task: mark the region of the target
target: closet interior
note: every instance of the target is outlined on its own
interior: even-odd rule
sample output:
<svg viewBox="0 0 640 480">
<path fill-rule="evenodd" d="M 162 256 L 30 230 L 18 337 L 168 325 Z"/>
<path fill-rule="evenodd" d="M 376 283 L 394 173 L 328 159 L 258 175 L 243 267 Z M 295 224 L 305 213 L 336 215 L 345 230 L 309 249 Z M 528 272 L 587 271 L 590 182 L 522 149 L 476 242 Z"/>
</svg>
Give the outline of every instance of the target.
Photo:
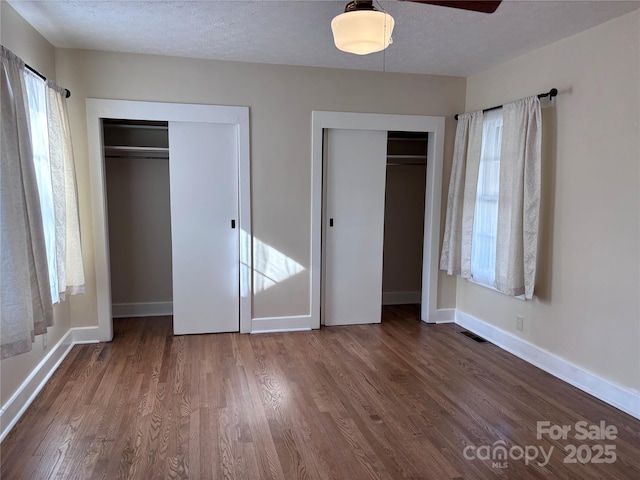
<svg viewBox="0 0 640 480">
<path fill-rule="evenodd" d="M 382 300 L 384 304 L 413 304 L 421 302 L 425 203 L 428 133 L 389 131 L 387 139 L 387 163 L 385 197 Z"/>
<path fill-rule="evenodd" d="M 172 256 L 169 172 L 169 150 L 168 123 L 159 121 L 140 121 L 117 119 L 103 119 L 103 137 L 108 219 L 111 290 L 113 316 L 128 317 L 162 313 L 170 314 L 172 298 Z"/>
</svg>

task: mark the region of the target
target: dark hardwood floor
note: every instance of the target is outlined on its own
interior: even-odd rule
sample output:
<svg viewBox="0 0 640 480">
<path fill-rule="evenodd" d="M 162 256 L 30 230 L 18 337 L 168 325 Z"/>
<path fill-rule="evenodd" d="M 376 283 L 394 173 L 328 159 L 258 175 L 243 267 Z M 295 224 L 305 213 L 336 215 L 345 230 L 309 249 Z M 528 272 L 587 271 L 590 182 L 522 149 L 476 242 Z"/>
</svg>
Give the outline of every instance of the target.
<svg viewBox="0 0 640 480">
<path fill-rule="evenodd" d="M 417 306 L 384 307 L 383 324 L 326 328 L 321 331 L 256 335 L 223 334 L 173 337 L 170 318 L 127 319 L 114 321 L 115 339 L 110 344 L 76 345 L 1 446 L 1 479 L 110 479 L 223 478 L 248 479 L 495 479 L 640 479 L 640 422 L 488 343 L 478 343 L 458 333 L 461 327 L 453 325 L 428 325 L 419 321 Z M 578 440 L 576 436 L 582 426 L 594 429 L 602 423 L 617 428 L 616 439 Z M 537 421 L 548 421 L 550 426 L 571 426 L 567 439 L 536 438 Z M 494 458 L 506 446 L 506 460 Z M 542 452 L 551 459 L 546 464 Z"/>
</svg>

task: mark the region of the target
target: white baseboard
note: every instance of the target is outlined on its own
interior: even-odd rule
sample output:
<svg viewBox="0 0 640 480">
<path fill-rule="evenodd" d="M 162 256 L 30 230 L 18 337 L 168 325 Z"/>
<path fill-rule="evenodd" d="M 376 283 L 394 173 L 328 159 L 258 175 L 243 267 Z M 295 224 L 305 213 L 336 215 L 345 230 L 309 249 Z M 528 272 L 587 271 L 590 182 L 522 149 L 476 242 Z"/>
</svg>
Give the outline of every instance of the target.
<svg viewBox="0 0 640 480">
<path fill-rule="evenodd" d="M 160 316 L 166 316 L 173 315 L 173 302 L 143 302 L 139 303 L 132 303 L 112 304 L 112 314 L 113 318 L 137 317 Z"/>
<path fill-rule="evenodd" d="M 20 386 L 17 390 L 0 410 L 0 441 L 2 441 L 21 417 L 54 372 L 70 351 L 74 343 L 72 330 L 69 330 L 50 350 L 47 354 Z"/>
<path fill-rule="evenodd" d="M 455 316 L 455 323 L 484 338 L 499 347 L 530 363 L 564 381 L 580 389 L 636 418 L 640 419 L 640 392 L 620 386 L 541 348 L 473 316 L 457 310 Z"/>
<path fill-rule="evenodd" d="M 382 292 L 382 305 L 393 305 L 416 304 L 421 303 L 422 291 L 405 291 L 403 292 Z"/>
<path fill-rule="evenodd" d="M 99 331 L 99 327 L 95 326 L 96 327 L 80 327 L 72 328 L 71 332 L 73 336 L 73 344 L 79 344 L 98 343 L 100 342 Z"/>
<path fill-rule="evenodd" d="M 434 314 L 430 315 L 426 323 L 434 323 L 438 324 L 449 323 L 453 323 L 455 320 L 455 316 L 456 310 L 452 308 L 446 309 L 440 309 L 436 310 Z"/>
<path fill-rule="evenodd" d="M 311 330 L 310 323 L 311 319 L 310 315 L 306 315 L 302 316 L 271 317 L 257 318 L 252 318 L 252 324 L 251 333 L 269 333 L 276 332 L 299 331 L 304 331 Z"/>
<path fill-rule="evenodd" d="M 21 417 L 56 370 L 75 344 L 99 343 L 98 327 L 78 327 L 69 329 L 65 334 L 47 354 L 0 410 L 0 443 Z"/>
</svg>

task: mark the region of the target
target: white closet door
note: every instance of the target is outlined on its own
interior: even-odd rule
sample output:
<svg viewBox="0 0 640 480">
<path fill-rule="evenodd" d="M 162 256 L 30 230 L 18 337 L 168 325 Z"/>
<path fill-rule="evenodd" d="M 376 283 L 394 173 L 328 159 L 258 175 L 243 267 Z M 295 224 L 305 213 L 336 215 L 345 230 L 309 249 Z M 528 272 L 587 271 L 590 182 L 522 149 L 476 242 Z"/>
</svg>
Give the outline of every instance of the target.
<svg viewBox="0 0 640 480">
<path fill-rule="evenodd" d="M 238 217 L 238 151 L 236 126 L 219 124 L 201 123 L 169 122 L 171 222 L 172 238 L 174 334 L 191 334 L 239 331 L 239 230 L 237 225 Z"/>
<path fill-rule="evenodd" d="M 330 129 L 326 131 L 325 211 L 324 280 L 324 302 L 323 317 L 325 325 L 338 325 L 376 323 L 381 321 L 385 186 L 386 172 L 387 131 L 375 131 Z"/>
</svg>

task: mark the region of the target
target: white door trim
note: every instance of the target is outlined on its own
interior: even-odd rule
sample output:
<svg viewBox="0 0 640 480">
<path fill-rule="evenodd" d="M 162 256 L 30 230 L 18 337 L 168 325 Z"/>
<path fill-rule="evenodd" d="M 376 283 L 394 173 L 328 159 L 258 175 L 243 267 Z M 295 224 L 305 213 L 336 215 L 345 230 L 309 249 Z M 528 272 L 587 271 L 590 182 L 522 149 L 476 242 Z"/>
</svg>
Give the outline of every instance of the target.
<svg viewBox="0 0 640 480">
<path fill-rule="evenodd" d="M 310 324 L 311 328 L 320 328 L 322 250 L 321 243 L 322 219 L 323 129 L 344 129 L 429 132 L 427 157 L 428 155 L 425 203 L 425 219 L 424 228 L 421 319 L 429 323 L 435 320 L 437 306 L 438 259 L 440 236 L 440 224 L 445 118 L 437 116 L 399 115 L 385 114 L 367 114 L 336 112 L 312 111 L 312 175 L 311 232 L 311 313 Z"/>
<path fill-rule="evenodd" d="M 249 107 L 240 107 L 99 99 L 89 98 L 86 102 L 87 128 L 93 222 L 98 328 L 100 341 L 111 341 L 113 337 L 108 242 L 108 231 L 106 207 L 106 191 L 101 122 L 101 118 L 123 118 L 135 120 L 150 120 L 231 124 L 237 126 L 238 138 L 239 191 L 240 265 L 240 332 L 247 333 L 251 332 L 252 288 L 252 243 L 250 197 L 250 158 Z"/>
</svg>

